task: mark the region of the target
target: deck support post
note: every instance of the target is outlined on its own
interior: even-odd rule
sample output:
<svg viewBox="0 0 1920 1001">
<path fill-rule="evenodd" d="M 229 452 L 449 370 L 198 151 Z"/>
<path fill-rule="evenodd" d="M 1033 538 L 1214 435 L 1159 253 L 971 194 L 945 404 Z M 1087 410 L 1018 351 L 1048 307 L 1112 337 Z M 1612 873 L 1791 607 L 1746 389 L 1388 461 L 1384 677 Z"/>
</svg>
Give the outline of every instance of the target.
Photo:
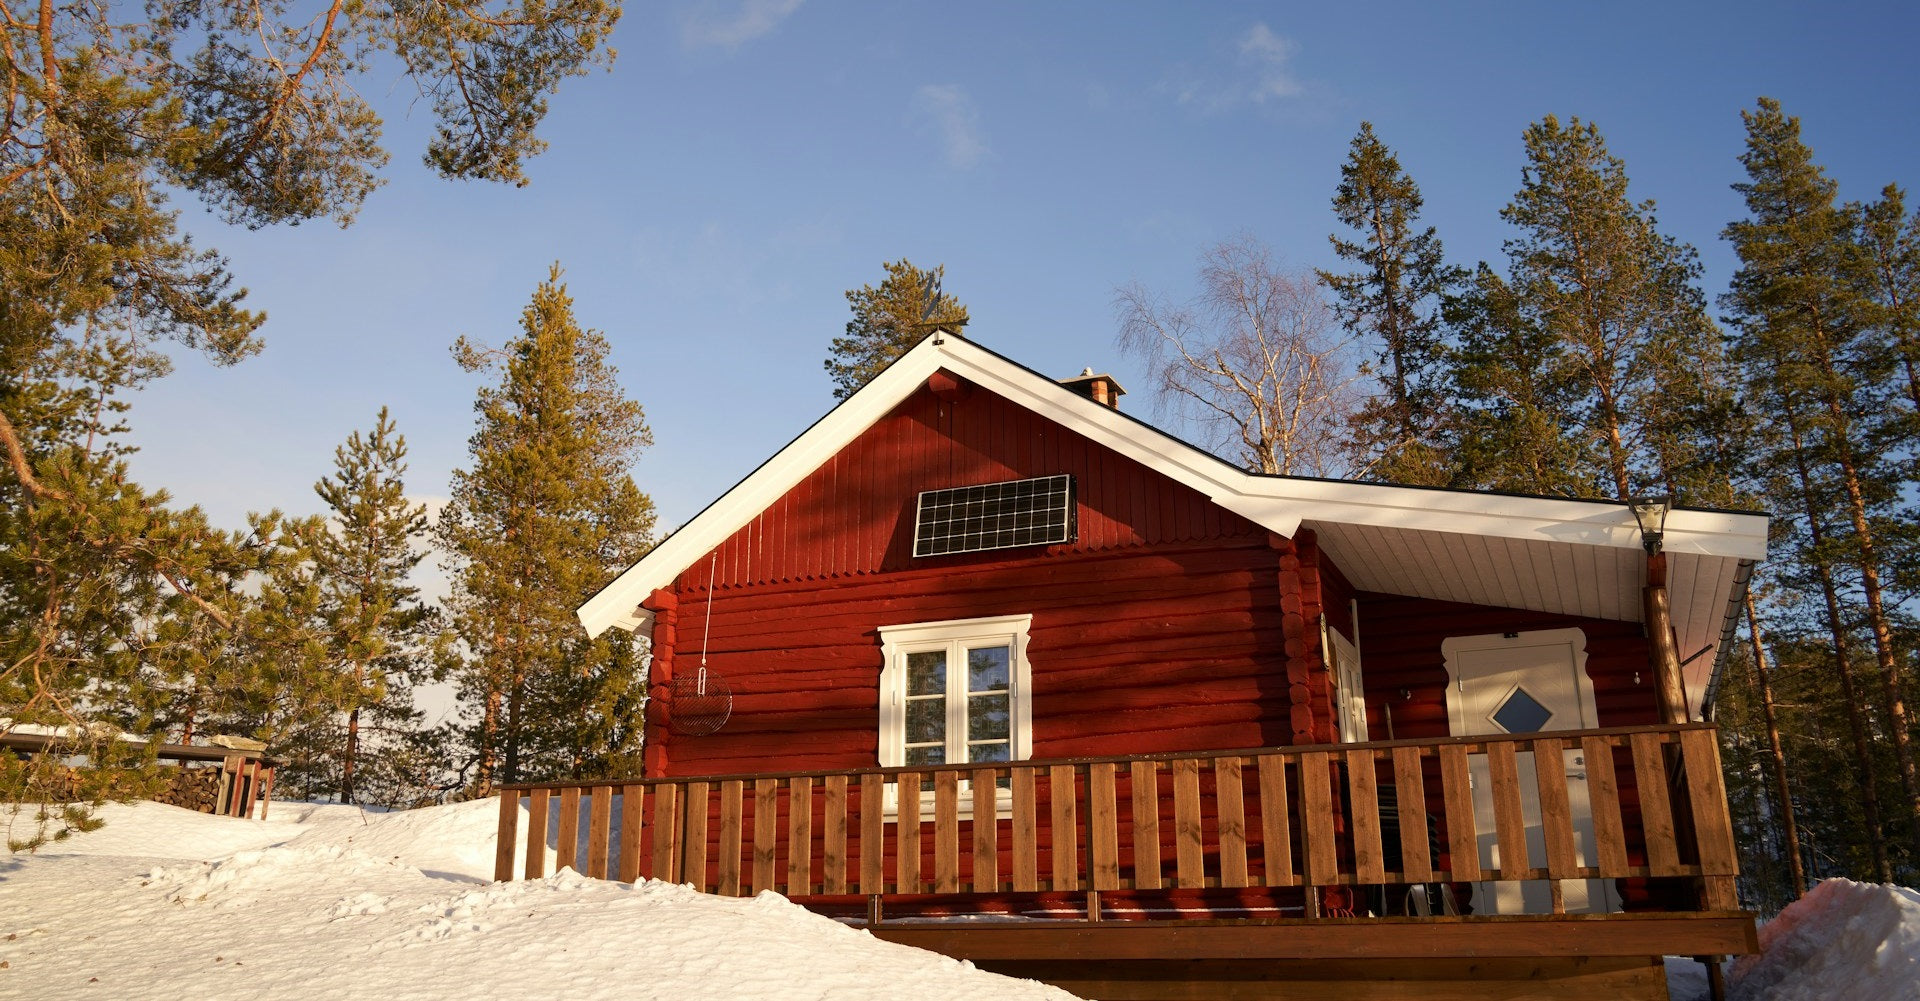
<svg viewBox="0 0 1920 1001">
<path fill-rule="evenodd" d="M 1724 970 L 1720 961 L 1723 957 L 1714 955 L 1694 957 L 1706 967 L 1710 1001 L 1725 1001 L 1727 994 L 1727 986 Z"/>
<path fill-rule="evenodd" d="M 1647 557 L 1646 585 L 1643 589 L 1643 622 L 1648 636 L 1648 656 L 1656 684 L 1662 722 L 1672 724 L 1688 723 L 1688 707 L 1671 624 L 1670 602 L 1667 587 L 1667 557 L 1663 551 Z"/>
<path fill-rule="evenodd" d="M 882 894 L 873 893 L 868 895 L 868 909 L 867 920 L 869 925 L 876 926 L 882 923 L 883 918 L 882 899 Z"/>
<path fill-rule="evenodd" d="M 1096 890 L 1089 890 L 1086 894 L 1086 905 L 1087 921 L 1092 922 L 1098 922 L 1102 920 L 1101 914 L 1100 891 Z"/>
</svg>

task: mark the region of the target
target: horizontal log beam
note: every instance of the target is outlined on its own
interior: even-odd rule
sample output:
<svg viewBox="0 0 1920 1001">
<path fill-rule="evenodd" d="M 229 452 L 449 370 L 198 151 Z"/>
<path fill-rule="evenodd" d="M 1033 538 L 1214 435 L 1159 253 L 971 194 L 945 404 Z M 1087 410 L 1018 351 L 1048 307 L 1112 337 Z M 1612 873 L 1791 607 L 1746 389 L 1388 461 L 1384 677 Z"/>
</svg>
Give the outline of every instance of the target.
<svg viewBox="0 0 1920 1001">
<path fill-rule="evenodd" d="M 1191 960 L 1262 959 L 1473 958 L 1581 956 L 1729 955 L 1757 953 L 1757 933 L 1750 913 L 1701 913 L 1393 918 L 1325 918 L 1228 922 L 1204 921 L 1055 922 L 1013 925 L 890 922 L 868 928 L 878 938 L 973 961 L 1074 959 L 1088 961 L 1140 959 Z"/>
</svg>

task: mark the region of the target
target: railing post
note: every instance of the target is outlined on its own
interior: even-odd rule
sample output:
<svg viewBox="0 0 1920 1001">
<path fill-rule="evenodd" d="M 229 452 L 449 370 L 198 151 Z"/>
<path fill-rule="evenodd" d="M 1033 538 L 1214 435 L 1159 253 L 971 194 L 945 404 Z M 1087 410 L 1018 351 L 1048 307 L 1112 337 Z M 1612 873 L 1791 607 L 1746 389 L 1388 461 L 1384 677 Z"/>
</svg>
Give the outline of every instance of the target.
<svg viewBox="0 0 1920 1001">
<path fill-rule="evenodd" d="M 517 790 L 502 789 L 498 794 L 500 801 L 500 811 L 497 830 L 495 880 L 501 882 L 511 881 L 513 877 L 513 865 L 517 844 L 517 823 L 519 811 L 519 794 Z"/>
</svg>

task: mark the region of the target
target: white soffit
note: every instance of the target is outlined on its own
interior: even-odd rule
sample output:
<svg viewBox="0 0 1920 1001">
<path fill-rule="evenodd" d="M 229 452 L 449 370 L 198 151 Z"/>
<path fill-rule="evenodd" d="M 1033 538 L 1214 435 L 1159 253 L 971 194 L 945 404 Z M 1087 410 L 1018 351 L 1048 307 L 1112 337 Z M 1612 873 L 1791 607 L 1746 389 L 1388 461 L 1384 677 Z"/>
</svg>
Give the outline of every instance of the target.
<svg viewBox="0 0 1920 1001">
<path fill-rule="evenodd" d="M 1092 400 L 956 335 L 930 335 L 582 605 L 577 614 L 591 636 L 611 627 L 640 628 L 651 618 L 637 605 L 736 531 L 919 388 L 942 368 L 1201 492 L 1221 506 L 1289 538 L 1308 522 L 1356 585 L 1370 589 L 1541 610 L 1602 609 L 1572 613 L 1636 620 L 1643 558 L 1632 513 L 1623 504 L 1254 475 Z M 1733 586 L 1730 566 L 1764 557 L 1767 520 L 1761 515 L 1677 509 L 1667 522 L 1666 546 L 1673 559 L 1676 626 L 1682 621 L 1682 606 L 1724 591 L 1729 597 L 1699 613 L 1717 639 Z M 1703 574 L 1726 573 L 1724 589 L 1693 578 Z M 1691 627 L 1682 633 L 1683 656 L 1697 648 Z M 1713 557 L 1685 571 L 1691 557 Z M 1682 580 L 1693 597 L 1680 598 Z"/>
</svg>

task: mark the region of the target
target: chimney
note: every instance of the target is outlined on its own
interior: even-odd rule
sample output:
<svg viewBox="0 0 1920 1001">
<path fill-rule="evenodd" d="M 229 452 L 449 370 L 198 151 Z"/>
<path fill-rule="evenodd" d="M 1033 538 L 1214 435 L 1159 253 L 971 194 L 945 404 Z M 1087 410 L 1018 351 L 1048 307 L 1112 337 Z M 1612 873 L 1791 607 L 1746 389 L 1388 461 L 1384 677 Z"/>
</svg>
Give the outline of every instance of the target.
<svg viewBox="0 0 1920 1001">
<path fill-rule="evenodd" d="M 1119 397 L 1127 392 L 1107 373 L 1096 374 L 1090 367 L 1083 370 L 1080 376 L 1061 380 L 1061 384 L 1077 394 L 1114 409 L 1119 409 Z"/>
</svg>

